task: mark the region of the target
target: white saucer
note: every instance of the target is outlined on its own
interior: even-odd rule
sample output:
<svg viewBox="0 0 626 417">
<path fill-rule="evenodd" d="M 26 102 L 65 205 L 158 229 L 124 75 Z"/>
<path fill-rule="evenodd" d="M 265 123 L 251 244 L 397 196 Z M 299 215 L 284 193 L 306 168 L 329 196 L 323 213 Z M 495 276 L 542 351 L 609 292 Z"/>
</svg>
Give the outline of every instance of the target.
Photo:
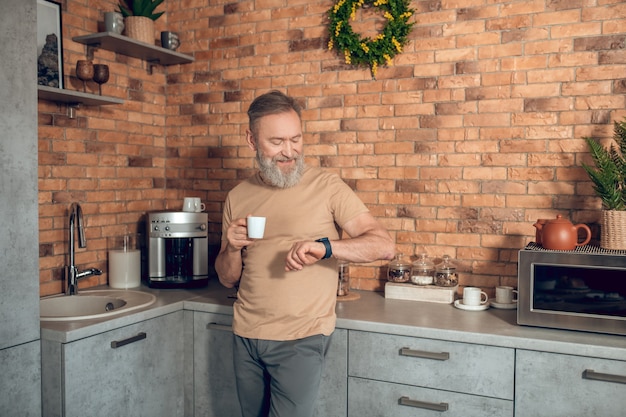
<svg viewBox="0 0 626 417">
<path fill-rule="evenodd" d="M 457 308 L 468 311 L 482 311 L 488 309 L 490 305 L 490 302 L 476 306 L 468 306 L 463 304 L 463 300 L 459 299 L 454 302 L 454 306 Z"/>
<path fill-rule="evenodd" d="M 507 303 L 503 303 L 491 302 L 491 306 L 497 309 L 517 309 L 517 302 Z"/>
</svg>

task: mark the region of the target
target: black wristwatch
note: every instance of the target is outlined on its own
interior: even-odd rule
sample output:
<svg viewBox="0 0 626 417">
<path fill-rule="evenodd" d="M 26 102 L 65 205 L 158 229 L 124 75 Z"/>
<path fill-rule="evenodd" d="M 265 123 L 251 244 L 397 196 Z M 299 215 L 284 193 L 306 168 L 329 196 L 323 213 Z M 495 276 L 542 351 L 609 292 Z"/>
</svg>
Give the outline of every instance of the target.
<svg viewBox="0 0 626 417">
<path fill-rule="evenodd" d="M 316 242 L 320 242 L 324 244 L 326 252 L 322 259 L 326 259 L 331 257 L 332 255 L 332 248 L 328 238 L 326 237 L 318 239 L 317 238 Z"/>
</svg>

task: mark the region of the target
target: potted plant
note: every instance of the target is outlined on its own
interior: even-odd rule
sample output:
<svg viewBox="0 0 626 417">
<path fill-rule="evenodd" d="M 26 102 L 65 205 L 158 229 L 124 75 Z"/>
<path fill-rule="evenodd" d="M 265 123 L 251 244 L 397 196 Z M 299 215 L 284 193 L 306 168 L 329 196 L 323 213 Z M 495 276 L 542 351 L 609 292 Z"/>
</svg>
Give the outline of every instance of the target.
<svg viewBox="0 0 626 417">
<path fill-rule="evenodd" d="M 155 13 L 155 10 L 164 0 L 119 0 L 118 10 L 124 17 L 125 32 L 128 37 L 153 45 L 155 40 L 154 33 L 154 21 L 163 15 L 164 11 Z"/>
<path fill-rule="evenodd" d="M 626 249 L 626 118 L 621 122 L 614 122 L 614 130 L 613 141 L 608 148 L 603 146 L 599 141 L 588 137 L 584 138 L 588 145 L 595 167 L 590 166 L 584 163 L 582 165 L 593 183 L 593 187 L 596 193 L 601 198 L 603 208 L 601 222 L 601 247 L 608 249 L 617 249 L 622 250 Z"/>
</svg>

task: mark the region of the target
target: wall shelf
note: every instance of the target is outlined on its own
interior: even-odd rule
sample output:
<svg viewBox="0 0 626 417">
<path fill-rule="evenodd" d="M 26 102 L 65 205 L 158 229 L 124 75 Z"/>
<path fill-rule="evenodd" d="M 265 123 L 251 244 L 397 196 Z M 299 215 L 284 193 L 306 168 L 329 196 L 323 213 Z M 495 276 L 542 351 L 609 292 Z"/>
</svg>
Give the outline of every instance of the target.
<svg viewBox="0 0 626 417">
<path fill-rule="evenodd" d="M 94 34 L 81 36 L 72 38 L 75 42 L 116 52 L 129 56 L 142 59 L 152 63 L 158 63 L 162 65 L 169 65 L 190 63 L 194 61 L 194 57 L 164 48 L 152 45 L 123 36 L 113 32 L 102 32 Z"/>
<path fill-rule="evenodd" d="M 124 100 L 112 97 L 103 96 L 77 91 L 38 85 L 38 98 L 56 102 L 65 103 L 71 106 L 76 106 L 80 104 L 91 106 L 115 104 L 123 104 Z"/>
</svg>

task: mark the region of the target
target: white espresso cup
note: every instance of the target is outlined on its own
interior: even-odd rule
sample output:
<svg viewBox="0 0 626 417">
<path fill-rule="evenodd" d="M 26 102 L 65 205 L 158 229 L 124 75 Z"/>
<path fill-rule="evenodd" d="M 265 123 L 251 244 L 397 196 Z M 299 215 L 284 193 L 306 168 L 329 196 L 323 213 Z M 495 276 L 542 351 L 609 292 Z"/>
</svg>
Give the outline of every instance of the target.
<svg viewBox="0 0 626 417">
<path fill-rule="evenodd" d="M 183 211 L 188 212 L 200 212 L 204 211 L 206 207 L 204 203 L 201 202 L 200 198 L 194 197 L 185 197 L 183 203 Z"/>
<path fill-rule="evenodd" d="M 463 290 L 463 304 L 467 306 L 479 306 L 488 302 L 488 295 L 478 287 L 465 287 Z"/>
<path fill-rule="evenodd" d="M 517 302 L 517 297 L 518 291 L 512 287 L 508 286 L 496 286 L 496 302 L 500 304 L 511 304 Z"/>
<path fill-rule="evenodd" d="M 204 211 L 206 207 L 204 203 L 202 203 L 200 198 L 194 198 L 194 204 L 195 212 L 202 212 Z"/>
<path fill-rule="evenodd" d="M 196 211 L 195 207 L 195 203 L 194 198 L 190 197 L 185 197 L 183 201 L 183 211 L 188 212 L 194 212 Z"/>
<path fill-rule="evenodd" d="M 248 238 L 253 239 L 262 239 L 264 235 L 264 231 L 266 222 L 266 217 L 250 216 L 247 219 L 247 230 Z"/>
</svg>

